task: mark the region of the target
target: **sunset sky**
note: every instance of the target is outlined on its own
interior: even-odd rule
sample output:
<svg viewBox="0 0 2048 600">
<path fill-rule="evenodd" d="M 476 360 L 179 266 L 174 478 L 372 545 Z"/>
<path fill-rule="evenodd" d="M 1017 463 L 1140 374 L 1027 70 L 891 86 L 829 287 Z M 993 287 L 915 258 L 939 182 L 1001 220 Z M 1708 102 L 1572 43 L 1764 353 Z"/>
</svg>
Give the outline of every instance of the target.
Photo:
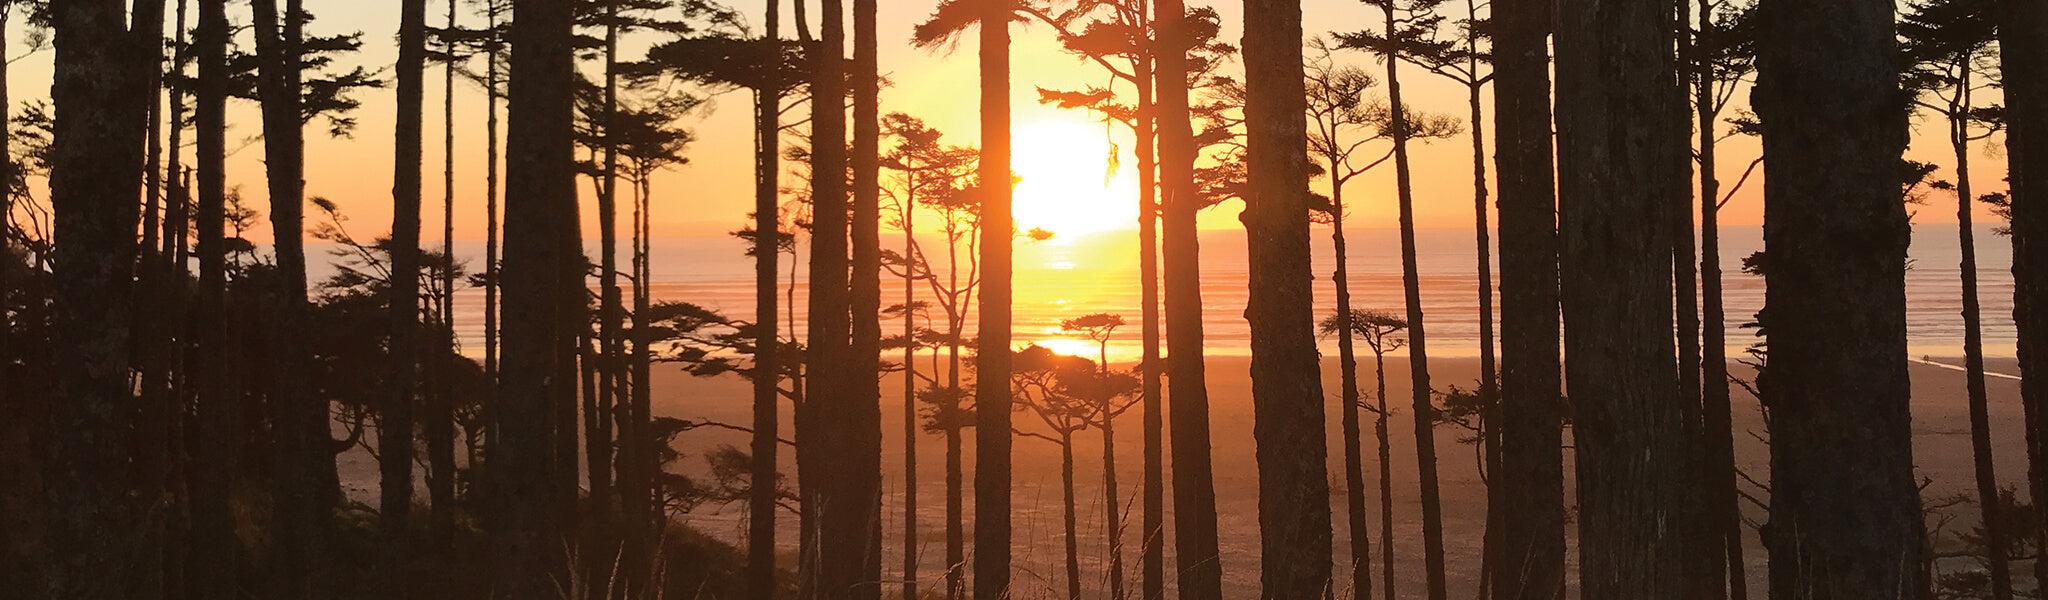
<svg viewBox="0 0 2048 600">
<path fill-rule="evenodd" d="M 1134 228 L 1136 177 L 1128 132 L 1112 136 L 1090 114 L 1038 105 L 1035 87 L 1070 88 L 1104 84 L 1108 78 L 1099 68 L 1060 51 L 1049 28 L 1040 25 L 1015 28 L 1013 85 L 1020 225 L 1069 233 Z M 655 177 L 655 236 L 715 236 L 740 227 L 752 202 L 751 95 L 736 91 L 717 96 L 691 126 L 700 140 L 686 153 L 691 162 Z M 971 36 L 956 49 L 928 52 L 909 47 L 910 28 L 929 13 L 937 0 L 881 0 L 881 69 L 895 84 L 883 92 L 882 111 L 908 113 L 947 133 L 952 144 L 973 143 L 978 137 L 976 66 Z M 389 229 L 393 104 L 391 88 L 360 92 L 359 127 L 352 139 L 331 139 L 319 128 L 308 129 L 308 194 L 337 200 L 359 234 Z M 1464 136 L 1417 146 L 1414 154 L 1419 228 L 1471 228 L 1470 141 Z M 484 103 L 481 88 L 457 80 L 456 236 L 468 240 L 483 238 Z M 307 7 L 318 16 L 309 33 L 365 32 L 365 51 L 345 63 L 381 68 L 387 81 L 394 52 L 395 10 L 368 10 L 351 0 L 307 0 Z M 262 208 L 260 123 L 252 102 L 233 101 L 230 108 L 230 185 L 240 185 L 246 200 Z M 427 76 L 425 238 L 438 240 L 441 227 L 441 73 L 432 68 Z M 1347 189 L 1353 227 L 1384 228 L 1396 225 L 1391 163 L 1353 181 Z M 1467 117 L 1463 87 L 1417 68 L 1403 70 L 1404 91 L 1415 110 Z M 13 95 L 17 102 L 47 97 L 51 53 L 46 49 L 28 56 L 20 18 L 10 33 Z M 1310 35 L 1373 27 L 1379 14 L 1354 1 L 1305 2 Z M 1724 225 L 1761 224 L 1761 172 L 1723 211 Z M 1911 158 L 1951 165 L 1940 125 L 1919 118 Z M 1996 137 L 1978 144 L 1978 189 L 2002 189 L 2003 162 Z M 1759 150 L 1753 140 L 1737 139 L 1722 144 L 1723 185 L 1733 182 Z M 1915 223 L 1954 222 L 1952 199 L 1937 197 L 1916 209 Z M 1231 202 L 1203 213 L 1204 229 L 1237 229 L 1240 204 Z M 1224 16 L 1226 41 L 1236 43 L 1240 5 L 1229 1 L 1209 3 Z M 1343 51 L 1338 61 L 1363 67 L 1383 80 L 1384 68 L 1363 52 Z M 1123 154 L 1123 169 L 1110 176 L 1103 163 L 1113 143 Z M 443 25 L 446 6 L 436 1 L 429 9 L 429 26 Z M 476 27 L 482 20 L 466 2 L 459 23 Z M 658 42 L 659 35 L 641 34 L 628 39 L 629 48 Z M 737 7 L 757 24 L 762 8 L 757 1 Z M 595 235 L 594 202 L 585 202 L 585 227 Z M 230 19 L 247 23 L 247 5 L 230 5 Z M 268 240 L 267 221 L 249 236 L 259 242 Z M 1460 15 L 1464 5 L 1453 2 L 1443 10 Z M 1313 189 L 1327 193 L 1327 182 L 1317 180 Z M 586 72 L 597 73 L 602 64 L 586 64 Z M 1980 222 L 1996 219 L 1980 209 Z"/>
</svg>

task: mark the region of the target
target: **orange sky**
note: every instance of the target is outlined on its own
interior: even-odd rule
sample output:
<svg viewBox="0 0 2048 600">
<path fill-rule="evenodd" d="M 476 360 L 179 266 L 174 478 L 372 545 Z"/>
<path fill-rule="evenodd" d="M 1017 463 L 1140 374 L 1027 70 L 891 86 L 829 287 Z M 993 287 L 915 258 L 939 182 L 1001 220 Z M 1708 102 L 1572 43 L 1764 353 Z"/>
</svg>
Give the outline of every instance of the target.
<svg viewBox="0 0 2048 600">
<path fill-rule="evenodd" d="M 1034 87 L 1074 88 L 1107 81 L 1099 69 L 1059 51 L 1047 27 L 1017 27 L 1013 82 L 1020 187 L 1018 212 L 1025 226 L 1087 220 L 1091 229 L 1132 226 L 1134 178 L 1128 133 L 1115 137 L 1126 168 L 1107 178 L 1100 158 L 1108 151 L 1103 126 L 1082 113 L 1038 106 Z M 699 140 L 687 153 L 692 163 L 656 176 L 654 228 L 657 236 L 717 236 L 740 226 L 752 204 L 750 95 L 736 93 L 719 96 L 693 126 Z M 944 131 L 953 143 L 973 143 L 978 129 L 976 74 L 972 40 L 951 52 L 929 53 L 908 47 L 911 26 L 929 13 L 936 0 L 881 0 L 881 68 L 896 84 L 883 95 L 883 110 L 907 112 Z M 388 228 L 394 103 L 389 88 L 362 92 L 357 131 L 353 139 L 329 139 L 319 130 L 309 131 L 308 194 L 338 200 L 359 236 Z M 1463 228 L 1472 226 L 1470 140 L 1462 137 L 1419 146 L 1414 151 L 1418 226 L 1428 228 Z M 456 226 L 459 239 L 483 238 L 484 107 L 480 88 L 457 81 Z M 367 10 L 353 0 L 308 0 L 308 8 L 321 17 L 311 28 L 318 35 L 361 30 L 367 43 L 358 63 L 389 69 L 397 15 L 388 9 Z M 231 108 L 229 178 L 253 204 L 262 205 L 260 129 L 252 104 L 241 101 Z M 1393 227 L 1392 168 L 1380 168 L 1353 181 L 1347 189 L 1354 227 Z M 431 240 L 441 230 L 440 74 L 429 74 L 424 231 Z M 1404 70 L 1404 92 L 1417 110 L 1467 116 L 1463 88 L 1413 68 Z M 1333 0 L 1305 2 L 1310 34 L 1370 27 L 1377 15 L 1357 3 Z M 46 50 L 14 62 L 10 79 L 17 101 L 47 96 L 50 53 Z M 1760 176 L 1723 210 L 1724 225 L 1753 225 L 1761 222 Z M 2002 189 L 2003 161 L 1994 138 L 1979 145 L 1977 184 L 1983 190 Z M 1952 165 L 1938 125 L 1919 124 L 1912 158 Z M 1731 183 L 1759 150 L 1753 141 L 1736 139 L 1722 146 L 1722 179 Z M 1228 203 L 1204 213 L 1203 228 L 1238 229 L 1238 203 Z M 1937 198 L 1917 210 L 1916 222 L 1954 222 L 1952 200 Z M 1237 2 L 1210 2 L 1225 18 L 1224 40 L 1236 41 L 1240 10 Z M 1382 75 L 1384 68 L 1362 53 L 1345 51 L 1337 59 Z M 25 54 L 17 18 L 11 57 Z M 585 226 L 595 232 L 595 210 L 586 202 Z M 741 10 L 758 20 L 760 2 L 748 2 Z M 246 22 L 246 5 L 231 7 L 231 18 Z M 268 240 L 267 222 L 249 235 L 257 241 Z M 1094 217 L 1074 217 L 1098 205 Z M 429 7 L 430 15 L 444 14 L 445 8 Z M 1995 218 L 1979 210 L 1981 222 Z M 465 24 L 481 21 L 465 14 Z"/>
</svg>

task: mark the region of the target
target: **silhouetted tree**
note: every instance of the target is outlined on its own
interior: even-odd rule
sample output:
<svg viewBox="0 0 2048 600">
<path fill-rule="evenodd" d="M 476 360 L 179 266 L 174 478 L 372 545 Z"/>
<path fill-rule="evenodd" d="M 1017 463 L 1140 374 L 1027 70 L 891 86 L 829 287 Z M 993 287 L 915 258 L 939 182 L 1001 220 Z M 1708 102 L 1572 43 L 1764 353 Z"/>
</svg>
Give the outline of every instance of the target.
<svg viewBox="0 0 2048 600">
<path fill-rule="evenodd" d="M 1110 599 L 1117 600 L 1125 598 L 1124 586 L 1125 582 L 1122 548 L 1122 501 L 1118 488 L 1115 452 L 1114 420 L 1132 405 L 1128 401 L 1118 404 L 1115 396 L 1083 397 L 1094 405 L 1090 407 L 1094 414 L 1089 424 L 1101 431 L 1103 443 L 1103 485 L 1105 504 L 1105 529 L 1109 567 L 1107 578 Z M 1094 313 L 1061 321 L 1062 332 L 1082 332 L 1099 345 L 1098 373 L 1104 377 L 1110 376 L 1107 347 L 1114 330 L 1125 324 L 1120 314 Z"/>
<path fill-rule="evenodd" d="M 393 292 L 390 296 L 391 348 L 413 349 L 417 322 L 412 313 L 418 304 L 419 240 L 421 201 L 423 78 L 425 55 L 425 0 L 405 0 L 400 4 L 399 57 L 396 69 L 397 121 L 395 132 L 392 239 L 397 252 L 393 255 Z M 412 498 L 412 449 L 414 386 L 417 357 L 401 350 L 390 353 L 392 380 L 390 397 L 380 409 L 379 452 L 381 480 L 380 515 L 379 580 L 389 595 L 406 594 L 407 543 L 405 536 Z"/>
<path fill-rule="evenodd" d="M 1378 444 L 1380 511 L 1381 521 L 1378 534 L 1381 547 L 1383 598 L 1394 598 L 1394 562 L 1392 523 L 1393 508 L 1391 466 L 1391 450 L 1388 427 L 1389 409 L 1386 398 L 1384 359 L 1386 353 L 1400 349 L 1406 342 L 1404 338 L 1393 337 L 1406 329 L 1406 322 L 1391 314 L 1354 308 L 1347 318 L 1350 334 L 1364 341 L 1374 354 L 1377 407 L 1368 407 L 1376 413 L 1375 434 Z M 1326 335 L 1339 332 L 1344 325 L 1335 314 L 1319 322 L 1319 333 Z M 1361 589 L 1360 596 L 1370 595 Z"/>
<path fill-rule="evenodd" d="M 1012 372 L 1010 348 L 1012 309 L 1013 220 L 1011 175 L 1010 40 L 1008 25 L 1010 12 L 1007 3 L 989 1 L 976 7 L 982 25 L 979 32 L 982 152 L 978 163 L 981 220 L 996 229 L 979 247 L 981 267 L 987 270 L 978 309 L 977 378 L 982 381 L 1008 381 Z M 976 392 L 975 549 L 974 600 L 1001 600 L 1010 596 L 1011 534 L 1011 393 L 1008 385 L 977 385 Z"/>
<path fill-rule="evenodd" d="M 2018 336 L 2022 405 L 2024 409 L 2030 498 L 2048 497 L 2048 437 L 2048 351 L 2037 344 L 2048 332 L 2048 210 L 2039 198 L 2048 197 L 2048 151 L 2048 70 L 2048 8 L 2043 3 L 2020 0 L 1998 1 L 2000 56 L 2006 106 L 2009 179 L 2011 183 L 2010 214 L 2013 247 L 2014 315 Z M 2029 533 L 2038 547 L 2048 547 L 2048 502 L 2035 501 L 2036 527 Z M 2036 581 L 2048 581 L 2048 561 L 2036 560 L 2034 567 Z"/>
<path fill-rule="evenodd" d="M 1553 161 L 1549 34 L 1554 13 L 1553 4 L 1543 0 L 1499 0 L 1492 6 L 1496 148 L 1498 184 L 1501 295 L 1500 464 L 1488 489 L 1498 491 L 1488 499 L 1513 499 L 1515 509 L 1491 505 L 1488 514 L 1498 516 L 1500 551 L 1490 563 L 1490 598 L 1497 600 L 1557 600 L 1565 597 L 1565 496 L 1562 453 L 1562 417 L 1559 299 L 1558 240 Z"/>
<path fill-rule="evenodd" d="M 1759 4 L 1758 81 L 1753 98 L 1772 172 L 1799 174 L 1766 180 L 1765 244 L 1769 247 L 1765 323 L 1769 328 L 1769 360 L 1757 382 L 1770 413 L 1771 469 L 1770 520 L 1765 530 L 1773 597 L 1834 598 L 1904 597 L 1917 587 L 1915 570 L 1900 566 L 1919 564 L 1921 522 L 1912 466 L 1903 279 L 1909 231 L 1896 174 L 1906 137 L 1905 98 L 1899 89 L 1893 3 L 1870 0 L 1827 0 L 1797 3 L 1767 0 Z M 1575 422 L 1583 433 L 1589 420 L 1583 411 Z"/>
<path fill-rule="evenodd" d="M 1899 26 L 1903 52 L 1907 59 L 1906 86 L 1918 96 L 1914 104 L 1941 115 L 1947 126 L 1947 138 L 1955 158 L 1955 182 L 1937 182 L 1933 186 L 1953 192 L 1956 197 L 1960 256 L 1965 366 L 1977 500 L 1984 529 L 1989 593 L 1994 600 L 2009 600 L 2013 595 L 2005 532 L 2000 526 L 1997 479 L 1991 449 L 1972 209 L 1975 198 L 1971 180 L 1970 143 L 1990 136 L 1997 130 L 1996 106 L 1979 107 L 1975 95 L 1993 84 L 1990 48 L 1996 33 L 1992 2 L 1980 0 L 1938 0 L 1914 4 Z"/>
<path fill-rule="evenodd" d="M 779 398 L 778 379 L 782 364 L 776 323 L 779 244 L 781 239 L 779 202 L 781 101 L 784 93 L 780 60 L 764 60 L 780 56 L 780 0 L 766 0 L 759 66 L 766 71 L 763 85 L 755 87 L 756 157 L 753 255 L 756 269 L 756 363 L 760 371 L 752 380 L 753 396 L 748 533 L 747 591 L 751 600 L 773 600 L 776 589 L 776 519 L 778 467 Z"/>
</svg>

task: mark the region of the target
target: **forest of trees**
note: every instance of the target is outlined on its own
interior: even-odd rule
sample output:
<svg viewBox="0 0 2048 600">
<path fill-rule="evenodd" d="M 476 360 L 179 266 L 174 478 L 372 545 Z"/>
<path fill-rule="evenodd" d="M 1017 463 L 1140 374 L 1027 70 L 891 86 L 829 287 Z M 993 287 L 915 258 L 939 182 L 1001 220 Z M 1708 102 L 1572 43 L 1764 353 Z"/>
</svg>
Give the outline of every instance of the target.
<svg viewBox="0 0 2048 600">
<path fill-rule="evenodd" d="M 2048 165 L 2048 0 L 1358 0 L 1359 23 L 1304 22 L 1304 0 L 1247 0 L 1229 12 L 1192 0 L 929 0 L 908 41 L 880 37 L 897 0 L 398 0 L 395 31 L 333 32 L 299 0 L 0 0 L 0 428 L 0 597 L 63 599 L 369 598 L 1226 599 L 1252 578 L 1264 599 L 1454 597 L 1453 585 L 1489 599 L 2038 599 L 2048 576 Z M 1095 354 L 1063 355 L 1018 333 L 1018 249 L 1056 234 L 1019 226 L 1013 88 L 1134 139 L 1136 307 L 1063 319 L 1055 329 Z M 1909 244 L 1959 246 L 1963 390 L 1972 475 L 1955 498 L 1933 495 L 1915 460 L 1916 409 L 1907 335 Z M 1479 314 L 1478 380 L 1458 381 L 1428 355 L 1447 306 L 1426 310 L 1416 207 L 1445 203 L 1417 181 L 1469 176 L 1477 265 L 1456 306 Z M 656 214 L 738 224 L 752 312 L 741 318 L 656 285 Z M 1225 310 L 1206 302 L 1200 215 L 1233 202 L 1242 208 L 1249 391 L 1212 396 L 1204 327 Z M 336 190 L 308 189 L 309 137 L 351 138 L 368 110 L 392 111 L 391 223 L 352 224 Z M 1984 298 L 1973 216 L 1985 211 L 2009 221 L 1989 243 L 2010 243 L 2021 439 L 1994 438 Z M 952 82 L 980 129 L 967 145 L 887 103 L 888 47 L 975 54 L 978 80 Z M 1362 195 L 1388 197 L 1398 238 L 1401 306 L 1360 306 L 1346 233 Z M 702 147 L 751 150 L 754 197 L 746 214 L 714 214 L 702 190 L 654 186 Z M 1020 457 L 1040 446 L 1059 452 L 1060 569 L 1035 573 L 1019 478 Z M 1213 414 L 1248 405 L 1255 472 L 1256 515 L 1221 515 Z M 1470 445 L 1486 496 L 1476 559 L 1456 556 L 1438 462 L 1452 460 L 1446 440 Z M 696 421 L 662 411 L 661 370 L 746 381 L 747 394 L 685 400 L 747 407 L 745 422 Z M 1017 77 L 1013 44 L 1047 37 L 1103 85 L 1059 90 Z M 1721 209 L 1747 184 L 1761 189 L 1763 252 L 1724 257 Z M 482 264 L 458 256 L 457 182 L 477 181 L 485 199 Z M 691 127 L 724 94 L 748 96 L 750 139 L 700 139 Z M 1724 262 L 1761 282 L 1763 310 L 1729 316 Z M 1913 212 L 1953 201 L 1957 238 L 1912 240 Z M 8 89 L 6 68 L 27 56 L 50 64 L 48 97 Z M 750 443 L 686 455 L 677 437 L 704 427 L 742 433 Z M 718 540 L 687 517 L 728 506 L 744 515 L 737 540 Z M 944 499 L 919 498 L 923 444 L 942 448 Z M 1470 171 L 1417 159 L 1427 143 L 1469 140 Z M 1906 159 L 1916 128 L 1936 128 L 1943 166 Z M 902 382 L 900 447 L 886 437 L 885 382 Z M 1410 84 L 1455 85 L 1458 101 L 1428 107 Z M 1229 548 L 1219 531 L 1255 521 L 1257 548 Z M 1389 402 L 1388 358 L 1407 370 L 1408 402 Z M 230 172 L 232 154 L 258 142 L 261 174 Z M 1730 319 L 1759 335 L 1746 354 L 1728 356 Z M 1739 469 L 1736 447 L 1755 436 L 1768 469 Z M 1761 411 L 1761 431 L 1738 426 L 1735 391 Z M 250 142 L 228 134 L 244 108 L 259 116 Z M 442 153 L 439 206 L 427 194 L 433 145 Z M 1086 533 L 1078 513 L 1092 492 L 1105 522 Z M 920 505 L 943 505 L 942 533 L 922 528 Z M 375 475 L 353 482 L 339 464 L 365 456 Z M 1317 226 L 1328 226 L 1335 263 L 1319 264 Z M 2025 466 L 1994 462 L 1997 448 L 2024 448 Z M 395 63 L 365 59 L 364 46 L 390 43 Z M 1110 346 L 1128 341 L 1140 358 L 1113 365 Z M 459 164 L 457 148 L 484 147 L 484 164 Z M 1119 426 L 1143 441 L 1118 455 Z M 1402 411 L 1413 436 L 1389 434 Z"/>
</svg>

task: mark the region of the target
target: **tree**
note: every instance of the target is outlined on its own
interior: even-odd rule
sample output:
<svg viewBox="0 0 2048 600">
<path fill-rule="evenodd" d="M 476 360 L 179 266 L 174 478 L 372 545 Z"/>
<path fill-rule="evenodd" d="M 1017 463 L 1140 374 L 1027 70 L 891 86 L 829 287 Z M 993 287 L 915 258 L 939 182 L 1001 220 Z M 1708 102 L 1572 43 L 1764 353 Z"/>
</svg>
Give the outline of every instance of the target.
<svg viewBox="0 0 2048 600">
<path fill-rule="evenodd" d="M 1406 322 L 1395 315 L 1377 311 L 1354 309 L 1344 318 L 1333 315 L 1322 320 L 1318 325 L 1320 334 L 1327 335 L 1341 332 L 1348 322 L 1349 334 L 1363 340 L 1374 354 L 1377 407 L 1368 407 L 1376 413 L 1375 434 L 1378 444 L 1380 508 L 1381 523 L 1379 533 L 1381 548 L 1383 598 L 1394 598 L 1394 563 L 1392 523 L 1393 508 L 1391 466 L 1391 449 L 1388 426 L 1390 410 L 1387 404 L 1384 361 L 1385 354 L 1399 349 L 1406 344 L 1405 338 L 1393 337 L 1406 329 Z"/>
<path fill-rule="evenodd" d="M 2025 415 L 2030 497 L 2048 497 L 2048 450 L 2042 442 L 2048 434 L 2048 374 L 2048 354 L 2035 345 L 2048 333 L 2048 214 L 2039 198 L 2048 195 L 2048 185 L 2039 174 L 2048 172 L 2048 100 L 2048 73 L 2042 70 L 2048 55 L 2048 43 L 2041 37 L 2048 34 L 2048 7 L 2034 1 L 2002 0 L 1998 3 L 2000 59 L 2005 89 L 2012 239 L 2014 251 L 2014 315 L 2021 347 L 2022 403 Z M 2030 533 L 2038 548 L 2048 546 L 2048 502 L 2035 502 L 2036 526 Z M 2048 581 L 2048 561 L 2035 561 L 2036 581 Z"/>
<path fill-rule="evenodd" d="M 782 41 L 779 31 L 780 0 L 767 0 L 760 58 L 766 71 L 765 84 L 756 88 L 756 194 L 754 212 L 756 279 L 756 361 L 762 373 L 753 378 L 753 434 L 751 442 L 747 587 L 751 600 L 772 600 L 776 589 L 775 522 L 778 497 L 774 482 L 778 480 L 779 378 L 781 363 L 778 332 L 775 322 L 780 231 L 779 183 L 780 115 L 783 88 L 781 64 L 779 57 Z"/>
<path fill-rule="evenodd" d="M 1012 371 L 1010 348 L 1012 305 L 1012 205 L 1009 82 L 1010 47 L 1008 2 L 986 0 L 976 9 L 982 25 L 979 32 L 982 152 L 978 163 L 981 218 L 997 231 L 980 245 L 980 265 L 988 271 L 978 308 L 979 324 L 976 364 L 979 381 L 1009 381 Z M 976 390 L 976 449 L 975 494 L 976 512 L 974 574 L 974 600 L 1001 600 L 1009 596 L 1011 484 L 1011 395 L 1008 385 L 977 385 Z"/>
<path fill-rule="evenodd" d="M 390 300 L 391 348 L 413 349 L 417 322 L 420 218 L 421 206 L 423 79 L 425 56 L 425 0 L 404 0 L 400 6 L 399 51 L 396 79 L 398 102 L 395 134 L 392 239 L 397 251 L 393 257 L 393 288 Z M 408 562 L 405 535 L 412 500 L 413 422 L 414 384 L 417 357 L 406 351 L 390 352 L 392 380 L 389 397 L 381 408 L 382 420 L 378 438 L 381 480 L 379 564 L 381 568 L 379 578 L 390 595 L 406 594 L 404 567 Z"/>
<path fill-rule="evenodd" d="M 1996 37 L 1991 2 L 1972 0 L 1937 0 L 1917 3 L 1899 26 L 1903 52 L 1909 62 L 1906 75 L 1908 89 L 1919 95 L 1914 104 L 1942 115 L 1948 127 L 1948 137 L 1955 159 L 1955 182 L 1937 182 L 1933 186 L 1953 192 L 1957 200 L 1966 381 L 1970 417 L 1974 472 L 1984 533 L 1990 592 L 1994 600 L 2009 600 L 2013 595 L 2005 532 L 1999 525 L 1999 489 L 1992 457 L 1972 216 L 1973 192 L 1970 167 L 1970 143 L 1996 132 L 1995 106 L 1979 107 L 1974 95 L 1992 86 L 1985 71 L 1992 68 L 1989 49 Z"/>
<path fill-rule="evenodd" d="M 1548 34 L 1553 13 L 1552 4 L 1541 0 L 1500 0 L 1493 6 L 1496 156 L 1500 231 L 1501 293 L 1500 466 L 1495 472 L 1491 498 L 1516 498 L 1516 510 L 1489 508 L 1488 515 L 1499 515 L 1501 550 L 1490 563 L 1491 598 L 1498 600 L 1555 600 L 1565 597 L 1565 495 L 1563 474 L 1561 372 L 1558 273 L 1558 239 L 1552 146 Z"/>
<path fill-rule="evenodd" d="M 1381 10 L 1385 32 L 1380 34 L 1358 33 L 1338 36 L 1347 47 L 1361 48 L 1382 55 L 1387 69 L 1388 102 L 1393 114 L 1390 118 L 1393 139 L 1402 251 L 1404 290 L 1406 301 L 1413 405 L 1415 412 L 1415 432 L 1421 493 L 1424 555 L 1429 600 L 1444 600 L 1446 592 L 1440 498 L 1438 491 L 1433 427 L 1435 422 L 1427 360 L 1426 331 L 1421 303 L 1413 221 L 1413 194 L 1410 176 L 1408 142 L 1411 136 L 1410 119 L 1402 100 L 1398 66 L 1404 47 L 1434 32 L 1442 18 L 1429 12 L 1443 0 L 1362 0 Z"/>
<path fill-rule="evenodd" d="M 57 400 L 47 403 L 49 423 L 43 478 L 50 516 L 48 544 L 52 559 L 40 592 L 52 598 L 154 597 L 162 593 L 139 576 L 153 552 L 133 552 L 134 537 L 146 531 L 145 499 L 127 494 L 127 445 L 135 424 L 127 413 L 136 404 L 128 388 L 128 347 L 129 275 L 135 255 L 134 220 L 141 173 L 145 110 L 132 98 L 149 93 L 142 87 L 154 61 L 142 60 L 158 32 L 130 33 L 120 1 L 62 2 L 49 7 L 56 49 L 51 91 L 58 117 L 50 144 L 50 201 L 61 243 L 55 248 L 52 347 Z"/>
<path fill-rule="evenodd" d="M 1764 324 L 1768 327 L 1770 357 L 1758 383 L 1770 412 L 1771 472 L 1770 521 L 1765 531 L 1774 597 L 1839 598 L 1903 597 L 1917 588 L 1915 570 L 1899 566 L 1919 564 L 1921 526 L 1912 466 L 1905 345 L 1903 276 L 1909 231 L 1896 174 L 1906 139 L 1906 117 L 1898 80 L 1892 3 L 1869 0 L 1832 0 L 1792 3 L 1770 0 L 1759 3 L 1758 82 L 1753 98 L 1773 172 L 1801 174 L 1767 179 L 1765 241 L 1769 249 Z"/>
<path fill-rule="evenodd" d="M 1105 536 L 1108 540 L 1109 570 L 1107 578 L 1110 587 L 1109 596 L 1112 600 L 1125 599 L 1124 582 L 1124 565 L 1122 551 L 1122 500 L 1118 490 L 1115 451 L 1114 420 L 1132 405 L 1128 402 L 1116 406 L 1114 396 L 1088 399 L 1098 401 L 1092 408 L 1095 416 L 1089 424 L 1101 431 L 1103 443 L 1103 487 L 1105 503 Z M 1099 345 L 1098 367 L 1100 376 L 1110 376 L 1107 346 L 1115 329 L 1122 327 L 1125 323 L 1120 315 L 1105 313 L 1095 313 L 1061 321 L 1061 330 L 1067 332 L 1081 332 Z"/>
<path fill-rule="evenodd" d="M 1588 596 L 1678 597 L 1687 590 L 1684 538 L 1678 519 L 1687 487 L 1667 474 L 1685 468 L 1686 428 L 1678 396 L 1672 331 L 1672 231 L 1641 224 L 1667 222 L 1683 146 L 1671 119 L 1679 105 L 1669 8 L 1647 4 L 1618 7 L 1589 2 L 1561 3 L 1557 29 L 1559 226 L 1567 384 L 1572 403 L 1580 504 L 1581 584 Z"/>
<path fill-rule="evenodd" d="M 229 496 L 233 475 L 232 452 L 228 441 L 232 410 L 226 395 L 225 311 L 226 257 L 223 222 L 227 195 L 225 180 L 225 112 L 228 68 L 226 48 L 229 34 L 223 1 L 201 0 L 193 40 L 195 58 L 199 65 L 199 79 L 195 95 L 197 191 L 195 218 L 195 251 L 199 264 L 199 285 L 193 326 L 196 352 L 187 362 L 196 366 L 188 376 L 196 390 L 195 429 L 200 441 L 193 457 L 204 466 L 190 475 L 191 523 L 198 560 L 186 567 L 194 576 L 190 584 L 199 594 L 212 596 L 230 594 L 237 541 L 231 536 L 232 516 Z"/>
<path fill-rule="evenodd" d="M 496 438 L 488 460 L 496 474 L 493 489 L 499 579 L 513 598 L 548 598 L 564 562 L 558 552 L 563 533 L 574 529 L 559 520 L 566 510 L 559 487 L 565 462 L 558 457 L 560 436 L 573 438 L 573 422 L 560 419 L 560 397 L 573 393 L 573 378 L 562 376 L 565 358 L 572 358 L 574 340 L 567 330 L 561 282 L 573 259 L 564 238 L 573 236 L 575 199 L 572 147 L 571 5 L 563 0 L 515 0 L 511 35 L 510 112 L 505 203 L 505 253 L 502 268 L 503 354 L 496 398 Z"/>
<path fill-rule="evenodd" d="M 877 0 L 853 0 L 853 57 L 848 78 L 852 86 L 853 124 L 851 167 L 852 202 L 850 307 L 853 317 L 849 367 L 867 371 L 848 378 L 851 392 L 846 420 L 836 420 L 834 427 L 846 429 L 851 442 L 845 449 L 848 466 L 839 473 L 847 480 L 840 505 L 860 512 L 848 511 L 847 518 L 865 529 L 864 535 L 849 535 L 848 542 L 865 540 L 865 547 L 851 553 L 859 558 L 856 580 L 861 586 L 854 598 L 878 599 L 881 594 L 881 428 L 879 379 L 872 371 L 879 358 L 881 347 L 880 323 L 882 254 L 880 240 L 880 131 L 879 94 L 881 79 L 878 63 Z"/>
<path fill-rule="evenodd" d="M 1248 186 L 1244 216 L 1250 251 L 1250 293 L 1246 315 L 1251 325 L 1254 433 L 1258 448 L 1263 595 L 1270 598 L 1313 598 L 1330 586 L 1331 544 L 1322 389 L 1313 331 L 1312 275 L 1309 266 L 1308 163 L 1300 149 L 1307 145 L 1300 3 L 1296 0 L 1247 0 L 1245 34 Z"/>
<path fill-rule="evenodd" d="M 1074 437 L 1089 428 L 1100 416 L 1100 409 L 1113 405 L 1137 391 L 1136 381 L 1128 375 L 1099 371 L 1095 363 L 1085 358 L 1061 355 L 1035 344 L 1014 352 L 1012 380 L 1018 405 L 1029 410 L 1051 431 L 1050 435 L 1019 430 L 1016 435 L 1039 438 L 1061 447 L 1062 508 L 1065 549 L 1065 598 L 1078 599 L 1082 593 L 1078 541 L 1074 448 Z"/>
</svg>

